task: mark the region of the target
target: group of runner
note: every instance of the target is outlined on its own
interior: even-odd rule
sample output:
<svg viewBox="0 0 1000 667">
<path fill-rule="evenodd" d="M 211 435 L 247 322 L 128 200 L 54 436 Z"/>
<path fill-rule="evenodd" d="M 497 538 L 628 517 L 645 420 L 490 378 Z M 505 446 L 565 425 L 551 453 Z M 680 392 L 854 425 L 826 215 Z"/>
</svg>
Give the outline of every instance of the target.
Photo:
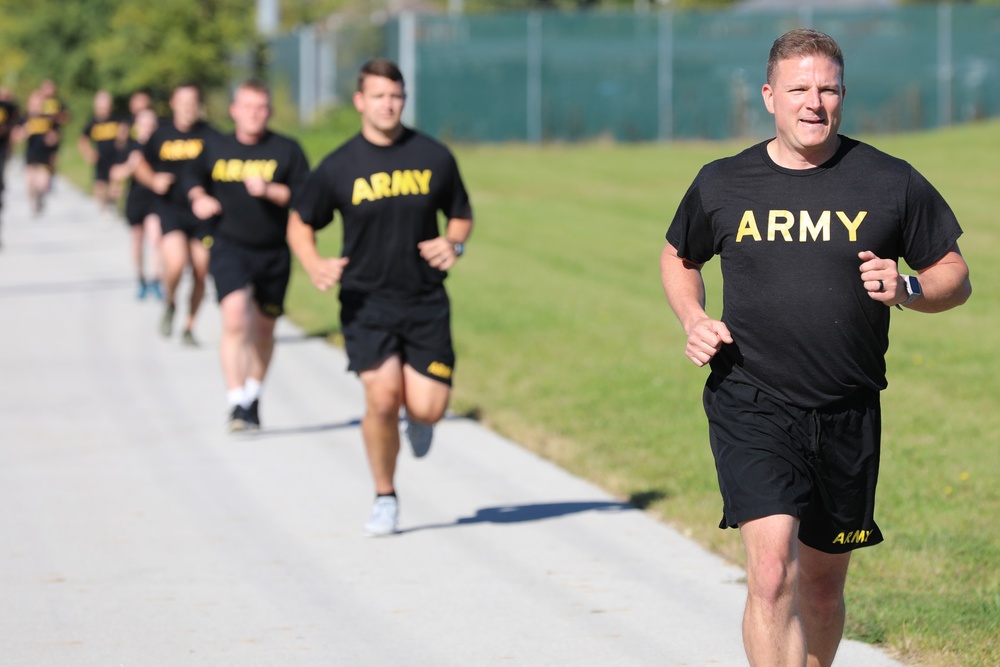
<svg viewBox="0 0 1000 667">
<path fill-rule="evenodd" d="M 751 665 L 830 666 L 840 642 L 845 620 L 844 588 L 851 551 L 883 540 L 873 515 L 881 430 L 879 392 L 886 387 L 885 358 L 891 309 L 933 313 L 959 306 L 971 296 L 970 273 L 956 242 L 963 231 L 946 201 L 911 165 L 838 133 L 845 94 L 843 53 L 832 37 L 812 30 L 792 30 L 774 41 L 768 60 L 762 101 L 775 120 L 775 137 L 703 167 L 682 200 L 667 232 L 660 267 L 667 299 L 687 333 L 686 354 L 697 366 L 711 366 L 703 397 L 725 512 L 720 526 L 739 528 L 748 556 L 748 596 L 744 619 L 744 642 Z M 377 495 L 363 533 L 376 537 L 396 533 L 399 511 L 394 478 L 400 447 L 400 416 L 415 456 L 424 456 L 449 401 L 455 361 L 444 278 L 461 255 L 473 227 L 471 205 L 454 158 L 445 146 L 400 123 L 407 94 L 397 65 L 379 58 L 362 66 L 353 100 L 362 129 L 311 171 L 299 144 L 269 130 L 270 96 L 264 85 L 251 81 L 237 87 L 230 109 L 235 131 L 223 136 L 201 119 L 199 88 L 182 84 L 169 99 L 172 116 L 157 126 L 135 111 L 135 138 L 116 178 L 130 175 L 149 191 L 131 221 L 155 216 L 162 231 L 164 336 L 172 333 L 180 275 L 189 264 L 194 277 L 182 337 L 189 345 L 209 270 L 215 281 L 223 321 L 220 354 L 230 407 L 230 430 L 259 428 L 259 396 L 274 347 L 273 328 L 281 312 L 293 252 L 318 290 L 340 287 L 341 321 L 349 365 L 364 385 L 366 405 L 361 430 Z M 708 316 L 701 267 L 720 254 L 725 302 L 720 320 Z M 314 235 L 340 211 L 345 239 L 341 257 L 322 257 Z M 105 103 L 96 103 L 91 141 L 110 134 L 99 128 Z M 28 117 L 44 116 L 42 99 L 30 99 Z M 916 270 L 916 276 L 899 273 L 900 257 Z M 101 152 L 91 155 L 100 176 Z"/>
<path fill-rule="evenodd" d="M 270 130 L 271 96 L 267 86 L 253 79 L 236 87 L 229 110 L 234 131 L 224 135 L 203 119 L 201 90 L 194 84 L 181 84 L 171 92 L 168 117 L 158 118 L 146 93 L 131 96 L 128 119 L 114 116 L 112 95 L 102 90 L 95 93 L 93 114 L 78 138 L 78 150 L 94 169 L 94 194 L 102 211 L 110 212 L 127 186 L 124 210 L 133 231 L 131 245 L 141 299 L 152 292 L 164 302 L 158 331 L 167 338 L 174 334 L 183 274 L 189 270 L 191 278 L 180 338 L 185 345 L 196 345 L 195 324 L 211 273 L 222 317 L 219 353 L 228 404 L 228 429 L 235 432 L 260 429 L 260 393 L 273 355 L 276 320 L 283 312 L 293 250 L 318 290 L 340 286 L 341 316 L 350 370 L 357 373 L 365 389 L 366 407 L 361 429 L 377 495 L 363 533 L 376 537 L 396 533 L 398 514 L 394 472 L 404 433 L 416 457 L 424 456 L 430 448 L 434 424 L 444 416 L 449 401 L 455 357 L 450 330 L 450 303 L 443 284 L 448 271 L 462 254 L 472 228 L 472 210 L 453 155 L 442 144 L 401 124 L 406 89 L 398 66 L 378 58 L 362 67 L 353 101 L 361 119 L 361 131 L 310 171 L 308 159 L 297 141 Z M 320 256 L 314 233 L 329 224 L 339 210 L 344 226 L 344 254 L 334 259 Z M 146 242 L 155 247 L 152 273 L 143 272 Z"/>
</svg>

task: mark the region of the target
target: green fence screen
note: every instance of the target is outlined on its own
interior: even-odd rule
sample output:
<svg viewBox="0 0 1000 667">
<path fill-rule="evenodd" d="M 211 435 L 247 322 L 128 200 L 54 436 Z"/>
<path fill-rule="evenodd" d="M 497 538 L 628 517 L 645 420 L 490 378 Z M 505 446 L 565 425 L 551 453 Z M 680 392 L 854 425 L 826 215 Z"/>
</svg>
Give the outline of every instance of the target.
<svg viewBox="0 0 1000 667">
<path fill-rule="evenodd" d="M 276 40 L 276 54 L 288 54 L 290 38 L 299 38 L 300 70 L 277 66 L 293 58 L 275 58 L 274 76 L 295 80 L 301 106 L 348 101 L 358 65 L 368 58 L 383 54 L 401 63 L 409 95 L 406 121 L 443 140 L 464 142 L 613 140 L 632 141 L 766 136 L 774 127 L 759 96 L 769 47 L 777 36 L 795 27 L 812 27 L 834 36 L 845 50 L 846 113 L 842 130 L 847 133 L 917 130 L 1000 115 L 1000 6 L 925 6 L 876 10 L 841 10 L 608 13 L 516 13 L 493 15 L 436 15 L 408 14 L 380 23 L 343 21 L 334 29 L 308 35 L 318 49 L 303 48 L 302 33 Z M 311 61 L 310 77 L 303 81 L 301 63 Z M 311 87 L 325 91 L 304 95 Z"/>
</svg>

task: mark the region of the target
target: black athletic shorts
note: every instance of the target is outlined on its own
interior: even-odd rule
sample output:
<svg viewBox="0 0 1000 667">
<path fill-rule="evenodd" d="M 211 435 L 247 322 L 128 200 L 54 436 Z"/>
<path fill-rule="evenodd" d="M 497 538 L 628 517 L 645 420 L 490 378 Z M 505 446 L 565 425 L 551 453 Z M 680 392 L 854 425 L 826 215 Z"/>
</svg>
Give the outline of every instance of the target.
<svg viewBox="0 0 1000 667">
<path fill-rule="evenodd" d="M 799 541 L 822 552 L 834 554 L 880 543 L 884 539 L 874 520 L 875 493 L 879 464 L 881 423 L 879 393 L 864 389 L 844 400 L 819 409 L 803 409 L 789 405 L 750 386 L 719 379 L 712 374 L 706 385 L 703 398 L 723 501 L 723 518 L 719 528 L 735 527 L 748 520 L 782 514 L 799 518 Z"/>
<path fill-rule="evenodd" d="M 291 262 L 289 249 L 284 245 L 272 248 L 259 248 L 246 245 L 223 237 L 215 236 L 211 248 L 209 269 L 214 281 L 219 302 L 229 294 L 250 285 L 252 289 L 253 298 L 264 315 L 276 318 L 284 313 L 283 304 L 290 274 Z"/>
<path fill-rule="evenodd" d="M 156 203 L 152 211 L 160 217 L 161 228 L 164 235 L 174 231 L 181 231 L 190 239 L 204 240 L 211 235 L 214 225 L 213 221 L 205 221 L 197 218 L 191 210 L 161 198 Z"/>
<path fill-rule="evenodd" d="M 442 287 L 427 294 L 399 299 L 390 299 L 362 293 L 340 290 L 342 330 L 349 362 L 348 369 L 357 373 L 373 368 L 397 353 L 403 362 L 425 376 L 451 386 L 455 359 L 450 327 L 450 300 Z"/>
<path fill-rule="evenodd" d="M 127 221 L 132 226 L 142 225 L 148 215 L 155 213 L 154 206 L 154 201 L 149 197 L 129 195 L 126 200 L 125 213 Z"/>
<path fill-rule="evenodd" d="M 94 166 L 94 180 L 101 182 L 110 182 L 110 170 L 114 163 L 114 156 L 105 157 L 103 156 L 99 156 Z"/>
</svg>

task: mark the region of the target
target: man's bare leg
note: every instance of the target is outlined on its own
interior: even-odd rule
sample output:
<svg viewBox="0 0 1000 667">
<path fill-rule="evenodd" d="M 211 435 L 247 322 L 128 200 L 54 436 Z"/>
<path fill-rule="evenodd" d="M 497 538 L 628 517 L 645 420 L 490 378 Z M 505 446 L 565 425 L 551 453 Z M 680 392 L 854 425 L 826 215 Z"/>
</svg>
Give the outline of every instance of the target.
<svg viewBox="0 0 1000 667">
<path fill-rule="evenodd" d="M 805 633 L 808 652 L 808 667 L 831 667 L 843 634 L 846 613 L 844 590 L 851 553 L 829 555 L 799 543 L 799 609 Z"/>
<path fill-rule="evenodd" d="M 748 594 L 743 623 L 743 634 L 746 653 L 752 667 L 804 667 L 806 663 L 806 637 L 797 607 L 798 566 L 798 522 L 794 517 L 786 515 L 774 515 L 746 522 L 739 527 L 747 554 Z"/>
<path fill-rule="evenodd" d="M 359 376 L 365 388 L 366 411 L 362 421 L 362 433 L 376 492 L 379 496 L 395 493 L 394 478 L 397 459 L 400 447 L 398 417 L 403 391 L 403 368 L 399 356 L 393 355 L 373 369 L 361 372 Z"/>
<path fill-rule="evenodd" d="M 188 248 L 192 270 L 192 286 L 189 303 L 189 310 L 185 322 L 185 343 L 194 344 L 193 331 L 198 311 L 205 293 L 209 264 L 209 251 L 200 239 L 189 239 Z"/>
<path fill-rule="evenodd" d="M 173 315 L 176 308 L 176 292 L 189 258 L 188 253 L 188 240 L 185 234 L 179 230 L 174 230 L 163 235 L 160 242 L 160 251 L 162 263 L 165 306 L 166 311 L 161 324 L 161 333 L 165 336 L 169 336 L 171 332 Z"/>
</svg>

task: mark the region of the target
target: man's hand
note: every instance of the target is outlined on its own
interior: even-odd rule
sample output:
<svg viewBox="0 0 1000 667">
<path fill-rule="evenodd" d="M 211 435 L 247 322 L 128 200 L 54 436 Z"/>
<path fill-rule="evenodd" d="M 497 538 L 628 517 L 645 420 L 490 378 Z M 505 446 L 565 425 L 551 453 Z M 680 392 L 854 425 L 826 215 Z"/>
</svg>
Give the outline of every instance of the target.
<svg viewBox="0 0 1000 667">
<path fill-rule="evenodd" d="M 175 176 L 168 172 L 155 172 L 152 176 L 150 186 L 151 190 L 160 195 L 166 195 L 175 180 Z"/>
<path fill-rule="evenodd" d="M 904 280 L 899 274 L 897 263 L 893 260 L 880 258 L 871 251 L 862 251 L 857 255 L 863 262 L 860 266 L 860 276 L 869 297 L 889 307 L 907 300 L 908 294 Z"/>
<path fill-rule="evenodd" d="M 435 237 L 418 243 L 418 248 L 421 256 L 433 267 L 441 271 L 445 271 L 452 267 L 458 259 L 452 242 L 443 236 Z"/>
<path fill-rule="evenodd" d="M 724 344 L 732 344 L 734 340 L 728 328 L 722 321 L 706 318 L 695 321 L 688 332 L 688 337 L 685 352 L 687 357 L 699 367 L 706 365 L 718 352 Z"/>
<path fill-rule="evenodd" d="M 268 183 L 260 176 L 246 176 L 243 181 L 248 193 L 252 196 L 258 198 L 263 198 L 266 196 Z"/>
<path fill-rule="evenodd" d="M 192 210 L 195 216 L 201 220 L 208 220 L 222 213 L 222 208 L 220 202 L 215 198 L 207 194 L 201 194 L 192 199 Z"/>
<path fill-rule="evenodd" d="M 349 263 L 349 259 L 345 257 L 331 258 L 325 258 L 321 257 L 307 265 L 303 266 L 315 287 L 321 291 L 326 291 L 338 283 L 342 276 L 345 266 Z"/>
</svg>

